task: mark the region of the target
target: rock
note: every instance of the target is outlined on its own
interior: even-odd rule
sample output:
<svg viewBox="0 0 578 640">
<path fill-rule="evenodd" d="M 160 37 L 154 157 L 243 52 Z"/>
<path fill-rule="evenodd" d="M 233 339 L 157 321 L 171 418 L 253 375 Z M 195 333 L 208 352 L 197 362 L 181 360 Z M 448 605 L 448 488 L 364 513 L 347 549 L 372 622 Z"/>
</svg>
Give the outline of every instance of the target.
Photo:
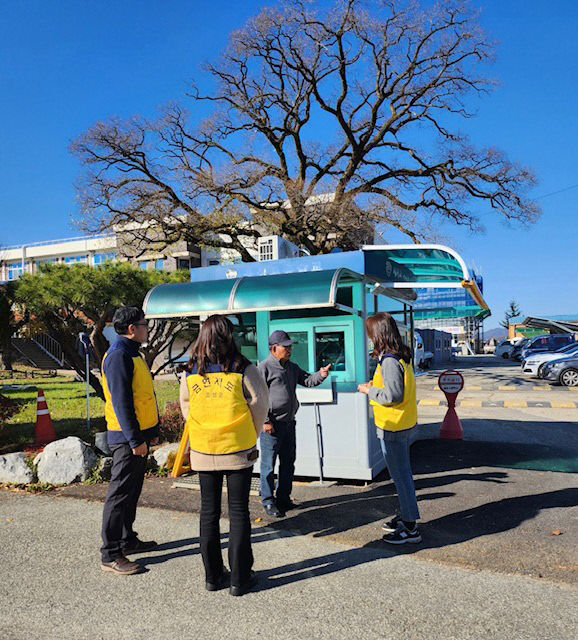
<svg viewBox="0 0 578 640">
<path fill-rule="evenodd" d="M 41 452 L 37 454 L 33 460 L 33 465 L 36 469 L 42 457 L 42 452 Z"/>
<path fill-rule="evenodd" d="M 102 480 L 106 480 L 107 481 L 111 479 L 111 472 L 113 461 L 113 457 L 104 457 L 100 459 L 98 466 L 98 472 Z"/>
<path fill-rule="evenodd" d="M 155 450 L 152 456 L 156 462 L 159 468 L 162 467 L 172 468 L 174 460 L 179 448 L 179 443 L 172 443 L 163 446 Z"/>
<path fill-rule="evenodd" d="M 103 432 L 99 432 L 95 434 L 95 448 L 102 453 L 107 457 L 111 455 L 111 451 L 108 444 L 107 437 L 107 432 L 105 431 Z"/>
<path fill-rule="evenodd" d="M 26 462 L 26 454 L 21 452 L 0 456 L 0 482 L 19 484 L 27 484 L 35 480 L 35 475 Z"/>
<path fill-rule="evenodd" d="M 54 484 L 66 484 L 87 479 L 97 462 L 97 457 L 88 444 L 76 437 L 71 436 L 51 443 L 45 447 L 37 469 L 39 482 Z"/>
</svg>

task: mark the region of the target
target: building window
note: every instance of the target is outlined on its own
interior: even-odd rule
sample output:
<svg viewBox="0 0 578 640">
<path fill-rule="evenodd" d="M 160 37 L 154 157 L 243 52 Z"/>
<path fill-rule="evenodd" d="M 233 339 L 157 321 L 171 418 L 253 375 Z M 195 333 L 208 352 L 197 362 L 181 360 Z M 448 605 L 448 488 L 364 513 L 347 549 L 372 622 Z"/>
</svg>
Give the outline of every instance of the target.
<svg viewBox="0 0 578 640">
<path fill-rule="evenodd" d="M 267 241 L 260 243 L 259 248 L 259 261 L 270 261 L 274 259 L 274 252 L 273 239 L 268 239 Z"/>
<path fill-rule="evenodd" d="M 8 280 L 15 280 L 20 278 L 22 274 L 23 270 L 22 263 L 18 262 L 19 263 L 8 263 Z"/>
<path fill-rule="evenodd" d="M 38 259 L 35 262 L 37 270 L 38 270 L 38 268 L 44 264 L 54 264 L 58 263 L 59 259 L 58 257 L 52 257 L 48 258 L 44 258 Z"/>
<path fill-rule="evenodd" d="M 220 264 L 220 261 L 215 259 L 216 260 L 209 260 L 208 265 L 211 266 L 215 266 Z"/>
<path fill-rule="evenodd" d="M 147 270 L 148 268 L 148 261 L 144 260 L 138 262 L 138 265 L 141 270 Z"/>
<path fill-rule="evenodd" d="M 177 261 L 177 269 L 181 270 L 182 269 L 190 269 L 190 259 L 188 258 L 178 258 Z"/>
<path fill-rule="evenodd" d="M 98 265 L 103 264 L 108 262 L 112 262 L 116 260 L 116 252 L 106 252 L 102 253 L 94 254 L 94 265 Z"/>
<path fill-rule="evenodd" d="M 158 270 L 163 270 L 164 268 L 164 258 L 160 258 L 162 259 L 157 259 L 155 262 L 155 269 Z"/>
<path fill-rule="evenodd" d="M 87 256 L 85 255 L 76 255 L 74 256 L 66 256 L 65 259 L 65 264 L 86 263 L 87 261 Z"/>
</svg>

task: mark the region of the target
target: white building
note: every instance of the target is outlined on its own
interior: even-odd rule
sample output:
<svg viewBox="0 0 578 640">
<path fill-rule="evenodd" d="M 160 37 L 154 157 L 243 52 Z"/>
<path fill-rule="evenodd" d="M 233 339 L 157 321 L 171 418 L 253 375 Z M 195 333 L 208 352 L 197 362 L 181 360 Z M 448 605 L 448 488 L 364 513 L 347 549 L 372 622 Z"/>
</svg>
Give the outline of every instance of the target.
<svg viewBox="0 0 578 640">
<path fill-rule="evenodd" d="M 0 282 L 16 280 L 24 273 L 36 273 L 40 265 L 46 263 L 77 264 L 82 263 L 94 266 L 119 260 L 127 260 L 119 250 L 119 234 L 104 234 L 87 237 L 80 237 L 10 246 L 0 248 Z M 208 266 L 219 262 L 218 255 L 202 252 L 199 248 L 186 245 L 186 243 L 178 243 L 162 251 L 150 251 L 129 260 L 142 269 L 152 269 L 172 271 L 179 269 L 188 269 L 199 266 Z"/>
</svg>

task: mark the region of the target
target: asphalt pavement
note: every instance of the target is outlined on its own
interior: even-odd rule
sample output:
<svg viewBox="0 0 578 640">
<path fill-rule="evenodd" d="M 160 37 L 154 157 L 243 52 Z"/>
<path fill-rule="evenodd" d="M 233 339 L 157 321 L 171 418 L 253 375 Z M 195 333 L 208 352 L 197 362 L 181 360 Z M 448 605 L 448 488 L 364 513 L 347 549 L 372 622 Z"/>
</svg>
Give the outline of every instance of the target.
<svg viewBox="0 0 578 640">
<path fill-rule="evenodd" d="M 254 526 L 253 541 L 260 586 L 255 592 L 235 599 L 226 591 L 210 593 L 203 589 L 203 571 L 198 549 L 198 520 L 195 514 L 140 507 L 136 526 L 143 538 L 156 538 L 161 544 L 158 550 L 138 557 L 147 572 L 129 577 L 100 572 L 98 559 L 99 531 L 102 504 L 82 500 L 0 492 L 0 496 L 1 565 L 0 598 L 0 636 L 5 640 L 67 640 L 197 638 L 264 638 L 305 640 L 310 638 L 419 639 L 501 639 L 509 638 L 569 640 L 577 638 L 578 591 L 571 586 L 520 576 L 448 566 L 371 544 L 360 548 L 310 536 L 280 531 L 268 526 Z M 227 522 L 223 522 L 223 546 L 227 544 Z"/>
<path fill-rule="evenodd" d="M 199 491 L 173 488 L 171 478 L 146 479 L 136 524 L 143 539 L 157 538 L 160 548 L 138 558 L 147 572 L 127 578 L 100 572 L 98 548 L 102 503 L 107 485 L 73 485 L 39 496 L 0 490 L 0 636 L 1 640 L 72 639 L 241 638 L 307 639 L 312 638 L 441 639 L 576 640 L 578 636 L 578 413 L 568 400 L 578 394 L 567 389 L 541 390 L 510 364 L 479 357 L 461 359 L 458 366 L 465 373 L 466 387 L 460 396 L 467 403 L 457 408 L 466 434 L 463 441 L 442 441 L 437 436 L 446 408 L 433 402 L 442 395 L 435 385 L 438 371 L 418 378 L 420 402 L 418 440 L 412 447 L 412 462 L 422 519 L 423 544 L 391 549 L 380 542 L 380 522 L 398 506 L 394 489 L 386 473 L 367 486 L 347 482 L 324 487 L 299 482 L 292 493 L 302 506 L 282 520 L 266 519 L 256 496 L 251 497 L 254 549 L 259 579 L 258 590 L 242 598 L 205 591 L 198 542 Z M 226 554 L 228 522 L 223 519 L 223 547 Z M 533 406 L 550 397 L 549 406 Z"/>
</svg>

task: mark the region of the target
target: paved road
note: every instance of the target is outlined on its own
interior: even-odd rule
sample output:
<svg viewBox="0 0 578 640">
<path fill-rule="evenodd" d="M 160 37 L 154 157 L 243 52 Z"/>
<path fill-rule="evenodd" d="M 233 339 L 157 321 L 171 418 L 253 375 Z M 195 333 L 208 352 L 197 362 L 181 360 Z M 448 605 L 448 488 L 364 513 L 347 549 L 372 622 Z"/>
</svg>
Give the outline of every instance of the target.
<svg viewBox="0 0 578 640">
<path fill-rule="evenodd" d="M 511 402 L 527 401 L 531 403 L 538 402 L 552 403 L 553 408 L 578 408 L 578 387 L 567 387 L 552 385 L 546 381 L 521 373 L 520 363 L 488 356 L 477 355 L 460 357 L 438 369 L 419 373 L 417 378 L 418 398 L 425 399 L 445 399 L 437 385 L 439 373 L 445 368 L 458 369 L 464 376 L 465 384 L 464 389 L 460 394 L 459 399 L 483 400 L 493 400 Z"/>
<path fill-rule="evenodd" d="M 204 592 L 197 537 L 198 523 L 195 515 L 141 507 L 138 517 L 139 530 L 146 537 L 153 536 L 163 543 L 160 549 L 140 559 L 149 572 L 133 577 L 120 577 L 99 571 L 97 552 L 101 505 L 86 501 L 0 492 L 0 559 L 2 570 L 0 585 L 0 636 L 5 640 L 70 640 L 186 638 L 232 639 L 253 637 L 279 639 L 339 638 L 389 639 L 511 639 L 570 640 L 577 638 L 578 590 L 522 576 L 511 576 L 446 566 L 374 547 L 357 548 L 309 536 L 298 536 L 261 526 L 253 532 L 256 566 L 260 573 L 260 591 L 235 600 L 226 592 Z"/>
</svg>

